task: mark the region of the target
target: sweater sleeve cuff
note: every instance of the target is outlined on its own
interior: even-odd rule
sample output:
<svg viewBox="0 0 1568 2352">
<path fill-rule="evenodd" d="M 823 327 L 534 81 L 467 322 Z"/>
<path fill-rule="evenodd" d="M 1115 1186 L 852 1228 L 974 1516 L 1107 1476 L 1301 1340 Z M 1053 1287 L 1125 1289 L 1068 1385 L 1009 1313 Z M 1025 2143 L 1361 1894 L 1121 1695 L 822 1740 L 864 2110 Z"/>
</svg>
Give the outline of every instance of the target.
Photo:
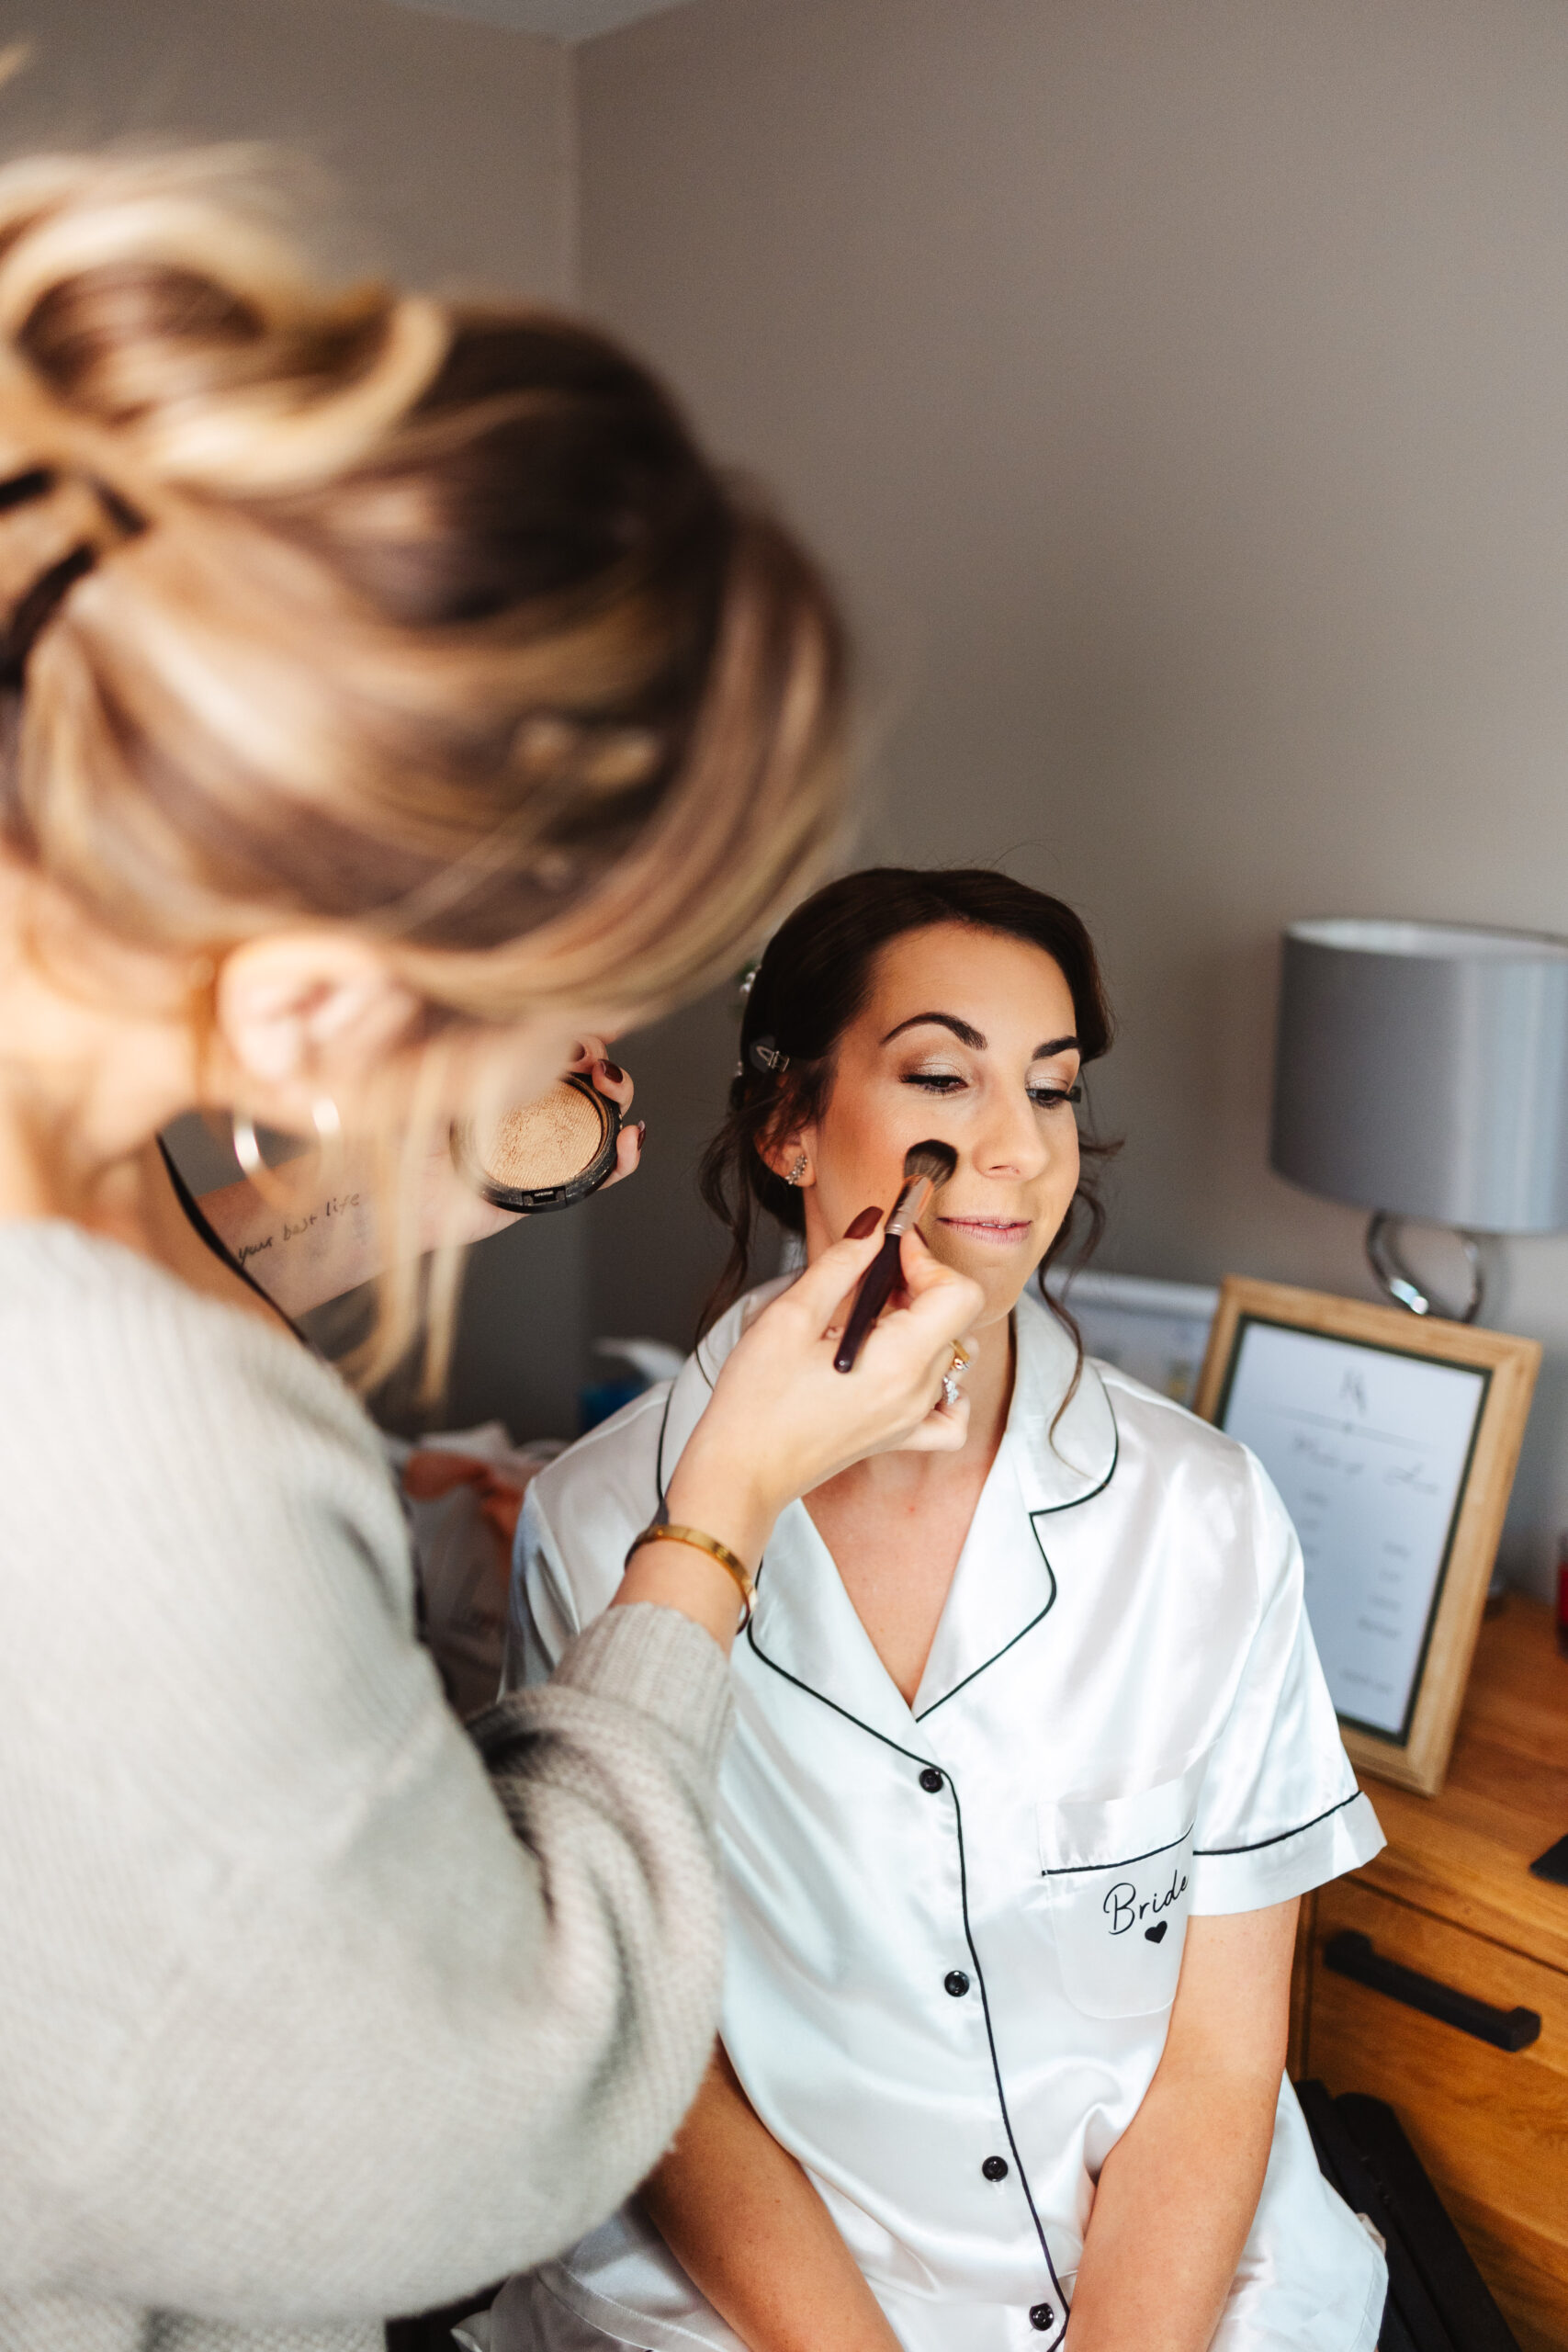
<svg viewBox="0 0 1568 2352">
<path fill-rule="evenodd" d="M 551 1680 L 616 1702 L 653 1718 L 694 1749 L 705 1774 L 716 1775 L 732 1714 L 728 1665 L 719 1646 L 703 1627 L 675 1610 L 649 1602 L 609 1608 L 565 1647 Z"/>
</svg>

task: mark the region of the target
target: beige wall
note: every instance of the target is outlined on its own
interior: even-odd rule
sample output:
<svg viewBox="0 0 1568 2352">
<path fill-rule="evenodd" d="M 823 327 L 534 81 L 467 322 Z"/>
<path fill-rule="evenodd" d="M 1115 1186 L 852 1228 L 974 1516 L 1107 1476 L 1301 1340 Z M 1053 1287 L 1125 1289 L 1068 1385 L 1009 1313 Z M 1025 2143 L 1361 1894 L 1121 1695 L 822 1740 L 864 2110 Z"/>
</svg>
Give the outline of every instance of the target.
<svg viewBox="0 0 1568 2352">
<path fill-rule="evenodd" d="M 543 38 L 407 12 L 379 0 L 14 0 L 5 13 L 3 40 L 32 39 L 31 67 L 0 96 L 0 147 L 6 152 L 143 135 L 279 140 L 327 167 L 361 232 L 356 250 L 430 284 L 499 284 L 559 300 L 574 286 L 573 115 L 570 53 Z"/>
<path fill-rule="evenodd" d="M 660 358 L 721 446 L 770 478 L 836 566 L 859 623 L 878 737 L 866 851 L 923 860 L 999 857 L 1082 904 L 1102 937 L 1125 1031 L 1097 1092 L 1105 1121 L 1127 1134 L 1107 1262 L 1200 1278 L 1235 1267 L 1360 1291 L 1359 1220 L 1272 1180 L 1263 1159 L 1276 933 L 1292 914 L 1335 910 L 1568 927 L 1568 21 L 1549 0 L 1303 0 L 1271 10 L 1241 0 L 700 0 L 574 51 L 549 41 L 355 0 L 31 0 L 3 28 L 35 38 L 35 66 L 0 99 L 0 148 L 154 131 L 285 139 L 328 166 L 361 225 L 357 251 L 419 277 L 571 295 L 578 235 L 588 302 Z M 567 1428 L 587 1329 L 683 1336 L 714 1254 L 691 1178 L 728 1073 L 729 1014 L 713 1001 L 628 1048 L 650 1123 L 648 1172 L 570 1219 L 545 1219 L 478 1253 L 454 1416 L 502 1409 L 524 1428 Z M 1508 1542 L 1515 1570 L 1539 1577 L 1568 1507 L 1568 1240 L 1508 1245 L 1493 1318 L 1543 1336 L 1550 1354 Z"/>
<path fill-rule="evenodd" d="M 0 96 L 0 153 L 142 135 L 280 141 L 322 167 L 337 193 L 318 224 L 333 254 L 440 287 L 487 286 L 561 301 L 574 287 L 575 192 L 570 54 L 552 40 L 408 12 L 379 0 L 14 0 L 0 39 L 32 38 L 30 69 Z M 502 1413 L 520 1429 L 571 1433 L 583 1346 L 585 1231 L 557 1218 L 525 1226 L 474 1253 L 450 1405 L 455 1422 Z M 193 1152 L 192 1181 L 223 1181 L 224 1162 Z"/>
<path fill-rule="evenodd" d="M 1359 1217 L 1291 1191 L 1263 1161 L 1277 933 L 1287 918 L 1321 910 L 1400 913 L 1568 930 L 1568 17 L 1553 0 L 699 0 L 579 51 L 584 295 L 665 364 L 718 443 L 770 477 L 834 563 L 859 619 L 882 730 L 880 804 L 866 847 L 918 861 L 1000 858 L 1081 905 L 1103 941 L 1124 1035 L 1096 1091 L 1106 1122 L 1127 1134 L 1106 1263 L 1204 1279 L 1232 1268 L 1362 1292 Z M 725 1074 L 725 1020 L 713 1006 L 654 1042 L 641 1061 L 657 1173 L 601 1206 L 593 1306 L 598 1328 L 684 1321 L 706 1247 L 682 1174 Z M 1493 1319 L 1545 1338 L 1550 1354 L 1508 1540 L 1515 1572 L 1539 1578 L 1568 1508 L 1568 1238 L 1507 1245 Z"/>
</svg>

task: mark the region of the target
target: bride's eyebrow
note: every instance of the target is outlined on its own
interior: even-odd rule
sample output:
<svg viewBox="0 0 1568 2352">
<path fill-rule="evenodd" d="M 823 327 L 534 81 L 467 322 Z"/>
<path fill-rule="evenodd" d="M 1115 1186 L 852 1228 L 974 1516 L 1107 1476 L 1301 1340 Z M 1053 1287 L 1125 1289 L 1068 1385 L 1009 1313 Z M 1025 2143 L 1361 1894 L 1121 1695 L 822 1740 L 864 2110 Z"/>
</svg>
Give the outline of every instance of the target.
<svg viewBox="0 0 1568 2352">
<path fill-rule="evenodd" d="M 880 1042 L 886 1045 L 908 1030 L 920 1025 L 937 1025 L 945 1028 L 973 1051 L 985 1051 L 988 1042 L 984 1035 L 956 1016 L 932 1011 L 911 1016 L 890 1030 Z M 1080 1048 L 1077 1035 L 1068 1035 L 1038 1044 L 1031 1059 L 1039 1060 Z"/>
<path fill-rule="evenodd" d="M 885 1045 L 909 1029 L 921 1025 L 938 1025 L 945 1028 L 956 1036 L 958 1040 L 972 1050 L 982 1051 L 987 1048 L 987 1039 L 971 1025 L 957 1017 L 940 1012 L 922 1012 L 896 1025 L 880 1042 Z"/>
</svg>

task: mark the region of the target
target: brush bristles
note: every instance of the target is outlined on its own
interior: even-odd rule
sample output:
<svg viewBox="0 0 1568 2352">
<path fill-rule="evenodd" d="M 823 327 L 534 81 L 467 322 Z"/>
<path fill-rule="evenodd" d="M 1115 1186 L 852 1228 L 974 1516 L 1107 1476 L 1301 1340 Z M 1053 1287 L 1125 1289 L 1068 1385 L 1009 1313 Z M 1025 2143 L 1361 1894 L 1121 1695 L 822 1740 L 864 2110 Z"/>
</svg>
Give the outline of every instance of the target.
<svg viewBox="0 0 1568 2352">
<path fill-rule="evenodd" d="M 956 1152 L 951 1146 L 938 1139 L 930 1139 L 910 1147 L 904 1163 L 904 1177 L 906 1184 L 924 1177 L 935 1187 L 942 1187 L 953 1177 L 956 1168 Z"/>
</svg>

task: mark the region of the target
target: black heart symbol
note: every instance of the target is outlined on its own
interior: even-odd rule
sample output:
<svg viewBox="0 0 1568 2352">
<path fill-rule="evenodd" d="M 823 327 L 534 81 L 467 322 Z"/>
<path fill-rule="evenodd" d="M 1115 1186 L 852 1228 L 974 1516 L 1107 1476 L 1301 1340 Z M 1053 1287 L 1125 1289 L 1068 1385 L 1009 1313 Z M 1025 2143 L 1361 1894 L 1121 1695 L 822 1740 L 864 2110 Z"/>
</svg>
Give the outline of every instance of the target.
<svg viewBox="0 0 1568 2352">
<path fill-rule="evenodd" d="M 1162 1940 L 1167 1931 L 1168 1922 L 1162 1920 L 1145 1931 L 1145 1940 L 1157 1944 Z"/>
</svg>

